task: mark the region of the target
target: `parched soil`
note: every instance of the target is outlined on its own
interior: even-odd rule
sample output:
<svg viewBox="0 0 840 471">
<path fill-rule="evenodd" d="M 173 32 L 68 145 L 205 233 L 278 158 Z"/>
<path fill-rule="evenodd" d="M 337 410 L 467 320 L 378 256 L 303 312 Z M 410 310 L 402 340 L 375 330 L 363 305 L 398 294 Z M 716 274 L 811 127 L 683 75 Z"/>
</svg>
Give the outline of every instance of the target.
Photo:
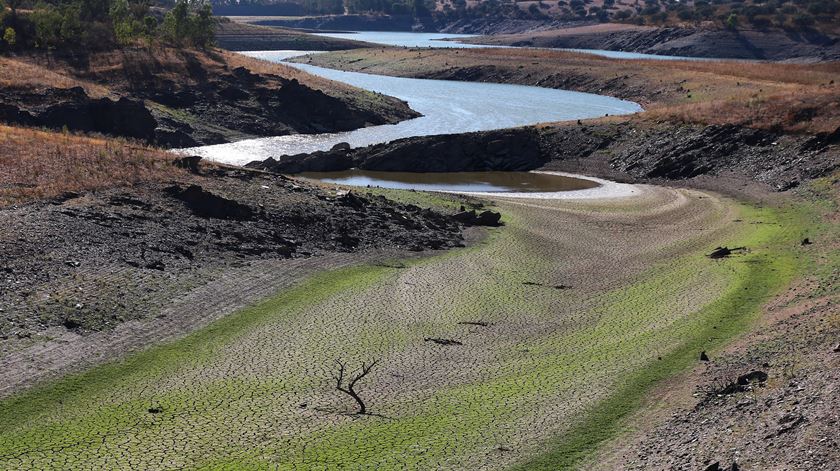
<svg viewBox="0 0 840 471">
<path fill-rule="evenodd" d="M 3 394 L 60 371 L 118 356 L 130 347 L 135 348 L 190 330 L 294 281 L 287 267 L 294 267 L 298 274 L 394 254 L 463 246 L 461 225 L 448 216 L 412 205 L 397 204 L 382 197 L 366 197 L 351 193 L 337 194 L 277 175 L 210 166 L 193 175 L 184 171 L 150 173 L 130 186 L 98 183 L 94 192 L 83 184 L 55 197 L 0 208 L 0 221 L 6 229 L 0 233 L 0 340 L 4 373 Z M 151 330 L 153 335 L 106 333 L 126 323 Z M 110 341 L 121 347 L 103 351 L 84 347 Z M 171 315 L 179 328 L 169 333 L 163 328 Z M 238 289 L 246 294 L 230 297 L 239 303 L 221 298 Z M 199 305 L 183 305 L 185 298 L 192 303 L 201 295 Z M 290 261 L 315 257 L 311 264 Z M 106 332 L 89 340 L 86 336 Z M 331 254 L 361 254 L 335 257 Z M 44 355 L 44 349 L 59 356 Z M 217 308 L 215 302 L 230 309 Z"/>
<path fill-rule="evenodd" d="M 840 40 L 836 37 L 813 32 L 764 31 L 747 29 L 729 30 L 709 28 L 637 26 L 622 24 L 600 24 L 586 26 L 550 29 L 512 34 L 501 34 L 468 39 L 469 43 L 529 47 L 587 49 L 594 49 L 704 58 L 815 62 L 840 60 Z"/>
<path fill-rule="evenodd" d="M 418 116 L 404 102 L 319 78 L 290 68 L 224 52 L 137 48 L 97 54 L 60 56 L 45 55 L 0 58 L 0 82 L 8 85 L 0 89 L 0 121 L 18 125 L 94 133 L 131 138 L 164 147 L 181 147 L 228 142 L 249 137 L 346 131 L 371 125 L 390 124 Z"/>
<path fill-rule="evenodd" d="M 41 392 L 10 398 L 4 409 L 0 458 L 5 466 L 121 466 L 125 459 L 145 467 L 193 466 L 242 463 L 340 466 L 386 466 L 411 458 L 405 466 L 417 468 L 498 468 L 524 461 L 546 449 L 547 440 L 573 426 L 585 411 L 617 389 L 627 375 L 669 353 L 677 338 L 692 338 L 697 322 L 709 315 L 702 309 L 730 285 L 739 287 L 746 260 L 709 261 L 703 254 L 716 245 L 748 238 L 764 215 L 744 214 L 728 201 L 700 192 L 646 187 L 639 198 L 615 202 L 497 201 L 508 223 L 476 247 L 431 259 L 347 272 L 291 292 L 247 314 L 229 316 L 222 336 L 194 342 L 188 339 L 125 365 L 132 373 L 91 370 L 92 390 L 83 378 L 65 393 Z M 374 358 L 381 359 L 374 373 L 358 387 L 374 416 L 353 417 L 350 399 L 335 392 L 330 370 L 336 357 L 357 365 Z M 35 452 L 57 443 L 74 443 L 46 456 Z"/>
<path fill-rule="evenodd" d="M 633 431 L 609 444 L 586 465 L 588 469 L 796 469 L 834 470 L 840 458 L 840 444 L 835 430 L 839 419 L 837 405 L 840 400 L 840 311 L 837 307 L 840 283 L 838 267 L 837 197 L 840 187 L 836 178 L 818 183 L 819 192 L 812 193 L 813 187 L 801 192 L 802 198 L 811 199 L 818 195 L 835 203 L 825 217 L 831 229 L 816 237 L 809 237 L 801 251 L 823 253 L 813 258 L 814 271 L 764 307 L 763 314 L 751 332 L 687 373 L 663 383 L 629 425 Z"/>
</svg>

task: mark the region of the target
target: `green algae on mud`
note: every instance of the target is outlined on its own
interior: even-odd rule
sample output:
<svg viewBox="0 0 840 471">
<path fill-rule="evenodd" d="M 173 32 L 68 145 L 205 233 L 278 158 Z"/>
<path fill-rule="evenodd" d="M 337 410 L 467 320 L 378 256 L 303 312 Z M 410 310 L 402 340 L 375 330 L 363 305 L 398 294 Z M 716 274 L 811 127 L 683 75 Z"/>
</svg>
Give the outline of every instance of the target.
<svg viewBox="0 0 840 471">
<path fill-rule="evenodd" d="M 515 470 L 548 470 L 575 469 L 596 451 L 601 444 L 627 430 L 623 420 L 644 404 L 645 397 L 656 385 L 688 368 L 697 361 L 700 351 L 713 351 L 747 330 L 759 314 L 764 303 L 787 286 L 804 270 L 805 263 L 795 252 L 801 232 L 813 226 L 813 213 L 802 205 L 760 209 L 742 204 L 743 219 L 757 227 L 732 240 L 729 245 L 750 247 L 751 251 L 743 257 L 723 262 L 731 265 L 734 272 L 734 281 L 719 298 L 696 314 L 694 327 L 674 350 L 658 358 L 627 378 L 622 386 L 586 412 L 582 420 L 547 444 L 543 454 L 511 468 Z M 690 260 L 677 261 L 677 265 L 693 266 Z M 694 262 L 709 263 L 695 258 Z"/>
<path fill-rule="evenodd" d="M 580 295 L 551 288 L 523 286 L 523 281 L 539 281 L 549 276 L 554 262 L 539 249 L 555 249 L 552 241 L 532 237 L 526 216 L 508 206 L 508 226 L 473 247 L 400 263 L 402 267 L 368 266 L 326 273 L 181 340 L 0 402 L 0 421 L 7 425 L 0 433 L 0 468 L 25 455 L 31 464 L 44 464 L 37 451 L 48 449 L 69 468 L 101 462 L 95 454 L 104 445 L 142 460 L 160 454 L 154 461 L 176 467 L 262 469 L 277 466 L 312 468 L 334 466 L 426 468 L 430 467 L 469 468 L 469 458 L 503 460 L 506 446 L 543 406 L 554 413 L 567 404 L 554 397 L 597 388 L 598 399 L 581 411 L 585 421 L 572 423 L 565 418 L 551 447 L 563 451 L 542 461 L 525 462 L 525 467 L 558 469 L 576 462 L 621 428 L 613 423 L 637 406 L 651 385 L 688 365 L 698 349 L 712 350 L 706 338 L 715 335 L 717 344 L 744 329 L 754 312 L 742 312 L 743 305 L 758 305 L 776 289 L 776 281 L 794 275 L 795 265 L 785 248 L 789 242 L 781 211 L 740 208 L 744 222 L 737 230 L 715 235 L 714 242 L 750 246 L 750 254 L 719 262 L 704 258 L 705 243 L 639 274 L 629 281 L 603 292 Z M 529 336 L 514 330 L 490 334 L 492 362 L 476 363 L 455 381 L 432 383 L 422 395 L 409 388 L 405 397 L 378 397 L 373 408 L 389 417 L 350 418 L 341 411 L 297 417 L 298 404 L 293 403 L 307 373 L 328 376 L 326 370 L 296 371 L 292 365 L 269 365 L 270 377 L 230 374 L 230 367 L 248 367 L 229 349 L 288 348 L 286 341 L 274 341 L 279 333 L 305 335 L 294 321 L 328 311 L 341 303 L 371 309 L 370 318 L 385 317 L 385 323 L 359 322 L 359 328 L 332 339 L 351 358 L 403 352 L 410 361 L 425 332 L 454 336 L 459 322 L 480 319 L 491 323 L 540 322 L 557 316 L 556 303 L 575 296 L 594 299 L 587 310 L 548 334 Z M 403 323 L 388 317 L 395 308 L 386 298 L 381 310 L 367 297 L 411 287 L 425 279 L 404 274 L 417 271 L 435 277 L 428 282 L 447 288 L 421 298 L 423 315 Z M 307 360 L 317 364 L 333 351 L 313 339 L 299 343 Z M 198 389 L 171 383 L 173 378 L 191 378 L 190 369 L 209 376 Z M 181 454 L 160 447 L 184 432 L 193 440 Z M 676 315 L 671 304 L 683 300 L 662 293 L 701 293 Z M 321 421 L 323 426 L 304 430 L 283 427 L 284 420 Z M 421 204 L 439 196 L 405 192 Z M 591 372 L 600 370 L 616 373 L 610 382 Z M 634 353 L 634 348 L 660 347 L 660 361 L 653 350 Z M 234 363 L 211 364 L 228 354 Z M 411 361 L 390 373 L 411 371 Z M 363 351 L 365 345 L 379 346 L 377 352 Z M 446 311 L 446 318 L 435 319 L 436 310 Z M 258 360 L 277 357 L 259 352 Z M 211 432 L 223 430 L 220 442 Z"/>
<path fill-rule="evenodd" d="M 0 422 L 10 428 L 31 420 L 31 416 L 40 417 L 53 407 L 61 409 L 72 407 L 72 400 L 84 400 L 86 393 L 106 386 L 113 381 L 132 377 L 149 380 L 169 372 L 177 362 L 198 363 L 223 345 L 249 329 L 277 315 L 290 315 L 301 306 L 318 300 L 344 290 L 361 289 L 374 283 L 390 271 L 387 267 L 365 265 L 315 275 L 298 286 L 217 321 L 198 331 L 174 342 L 158 346 L 130 356 L 117 362 L 100 366 L 83 373 L 70 375 L 57 381 L 36 387 L 32 390 L 0 401 Z M 0 440 L 0 456 L 4 455 L 5 447 L 10 443 Z"/>
</svg>

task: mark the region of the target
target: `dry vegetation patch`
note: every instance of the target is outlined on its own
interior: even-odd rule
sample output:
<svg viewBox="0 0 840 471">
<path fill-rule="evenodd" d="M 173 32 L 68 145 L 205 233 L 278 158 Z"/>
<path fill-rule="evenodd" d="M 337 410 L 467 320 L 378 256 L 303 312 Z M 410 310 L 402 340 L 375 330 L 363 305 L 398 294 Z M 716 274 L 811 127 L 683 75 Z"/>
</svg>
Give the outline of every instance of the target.
<svg viewBox="0 0 840 471">
<path fill-rule="evenodd" d="M 66 193 L 137 184 L 143 182 L 164 180 L 176 177 L 181 173 L 171 164 L 172 155 L 162 151 L 118 140 L 101 139 L 4 126 L 0 126 L 0 206 L 23 202 L 34 199 L 55 197 Z"/>
<path fill-rule="evenodd" d="M 7 89 L 24 89 L 63 88 L 82 87 L 92 96 L 105 96 L 110 93 L 107 88 L 62 73 L 54 68 L 55 62 L 48 58 L 35 59 L 34 57 L 0 57 L 0 88 Z"/>
</svg>

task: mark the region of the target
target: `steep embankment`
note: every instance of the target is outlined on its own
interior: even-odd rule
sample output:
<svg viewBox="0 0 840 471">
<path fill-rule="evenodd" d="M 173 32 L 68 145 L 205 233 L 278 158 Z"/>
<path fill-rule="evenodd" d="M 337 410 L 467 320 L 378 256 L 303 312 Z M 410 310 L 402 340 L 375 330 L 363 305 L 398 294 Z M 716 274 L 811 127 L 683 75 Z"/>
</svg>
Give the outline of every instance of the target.
<svg viewBox="0 0 840 471">
<path fill-rule="evenodd" d="M 785 134 L 730 125 L 707 126 L 653 122 L 636 120 L 622 123 L 565 124 L 452 135 L 415 137 L 357 149 L 337 147 L 329 151 L 251 162 L 248 167 L 286 173 L 310 171 L 337 171 L 355 167 L 368 170 L 425 172 L 558 170 L 622 180 L 669 182 L 703 177 L 728 175 L 757 181 L 777 190 L 786 190 L 808 180 L 829 174 L 840 166 L 840 133 L 807 136 Z"/>
<path fill-rule="evenodd" d="M 317 65 L 363 72 L 415 77 L 526 84 L 614 95 L 642 102 L 649 111 L 630 117 L 614 117 L 593 121 L 547 125 L 529 129 L 493 131 L 456 136 L 417 137 L 361 149 L 338 149 L 301 158 L 283 158 L 255 166 L 291 172 L 309 169 L 338 169 L 353 166 L 375 170 L 439 171 L 561 169 L 617 178 L 664 179 L 674 180 L 731 173 L 783 189 L 828 173 L 840 165 L 840 92 L 837 65 L 735 64 L 724 62 L 704 62 L 617 60 L 553 51 L 515 50 L 449 50 L 417 51 L 386 48 L 375 51 L 347 51 L 298 59 Z M 423 151 L 430 148 L 436 149 L 431 160 Z"/>
<path fill-rule="evenodd" d="M 470 18 L 454 20 L 438 18 L 413 18 L 409 16 L 393 16 L 338 15 L 333 16 L 294 18 L 255 18 L 246 20 L 259 25 L 286 28 L 301 28 L 315 30 L 376 31 L 420 31 L 486 35 L 464 41 L 469 43 L 511 46 L 594 49 L 690 57 L 808 62 L 840 60 L 840 37 L 808 30 L 792 31 L 777 29 L 735 29 L 639 26 L 627 24 L 606 23 L 571 26 L 567 22 L 542 19 L 513 19 Z"/>
<path fill-rule="evenodd" d="M 775 110 L 772 102 L 784 103 L 784 109 L 813 108 L 798 119 L 801 128 L 822 121 L 840 124 L 840 119 L 832 100 L 840 93 L 840 67 L 839 63 L 821 64 L 741 63 L 706 61 L 618 60 L 573 52 L 525 49 L 450 49 L 416 50 L 381 47 L 376 49 L 345 51 L 301 57 L 294 61 L 336 69 L 404 77 L 507 83 L 565 89 L 613 96 L 638 102 L 648 109 L 685 105 L 703 112 L 706 103 L 730 107 L 750 101 L 759 101 L 765 109 L 719 114 L 718 123 L 729 115 L 748 115 L 760 125 Z M 706 113 L 706 120 L 714 118 Z"/>
<path fill-rule="evenodd" d="M 0 82 L 5 85 L 0 91 L 0 122 L 129 137 L 165 147 L 180 147 L 227 142 L 248 137 L 306 133 L 346 131 L 370 125 L 394 123 L 417 115 L 404 102 L 312 76 L 281 65 L 271 64 L 227 53 L 166 49 L 127 49 L 118 51 L 77 56 L 32 56 L 0 59 Z"/>
<path fill-rule="evenodd" d="M 739 29 L 735 30 L 669 27 L 648 27 L 619 24 L 601 24 L 595 25 L 486 36 L 466 40 L 471 43 L 531 47 L 597 49 L 651 54 L 708 58 L 764 60 L 782 61 L 787 60 L 805 62 L 840 60 L 840 38 L 809 31 L 791 32 L 780 30 L 761 30 Z"/>
<path fill-rule="evenodd" d="M 248 23 L 235 18 L 231 19 L 224 18 L 219 23 L 216 33 L 217 44 L 220 48 L 233 51 L 297 50 L 314 51 L 326 51 L 352 49 L 371 46 L 362 42 L 318 36 L 300 31 L 286 28 L 261 26 Z"/>
</svg>

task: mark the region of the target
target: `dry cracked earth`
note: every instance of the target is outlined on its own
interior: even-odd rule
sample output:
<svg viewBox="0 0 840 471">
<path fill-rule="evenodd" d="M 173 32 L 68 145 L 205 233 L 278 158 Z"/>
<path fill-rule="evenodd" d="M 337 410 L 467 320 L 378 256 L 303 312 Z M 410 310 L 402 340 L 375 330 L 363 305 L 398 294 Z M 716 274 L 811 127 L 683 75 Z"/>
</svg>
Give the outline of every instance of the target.
<svg viewBox="0 0 840 471">
<path fill-rule="evenodd" d="M 548 450 L 548 440 L 569 430 L 588 409 L 621 387 L 635 370 L 654 364 L 704 323 L 700 310 L 727 289 L 744 259 L 709 260 L 704 254 L 714 246 L 737 238 L 761 219 L 761 214 L 744 214 L 732 200 L 693 190 L 643 186 L 641 195 L 621 200 L 495 200 L 507 223 L 473 246 L 432 257 L 358 267 L 323 275 L 255 307 L 229 316 L 222 332 L 203 337 L 190 336 L 109 370 L 100 368 L 78 382 L 61 382 L 57 390 L 23 400 L 0 435 L 0 469 L 155 469 L 253 467 L 292 469 L 497 469 L 517 464 Z M 376 359 L 378 365 L 356 386 L 371 414 L 357 415 L 351 398 L 336 391 L 333 377 L 337 358 L 354 368 Z"/>
</svg>

